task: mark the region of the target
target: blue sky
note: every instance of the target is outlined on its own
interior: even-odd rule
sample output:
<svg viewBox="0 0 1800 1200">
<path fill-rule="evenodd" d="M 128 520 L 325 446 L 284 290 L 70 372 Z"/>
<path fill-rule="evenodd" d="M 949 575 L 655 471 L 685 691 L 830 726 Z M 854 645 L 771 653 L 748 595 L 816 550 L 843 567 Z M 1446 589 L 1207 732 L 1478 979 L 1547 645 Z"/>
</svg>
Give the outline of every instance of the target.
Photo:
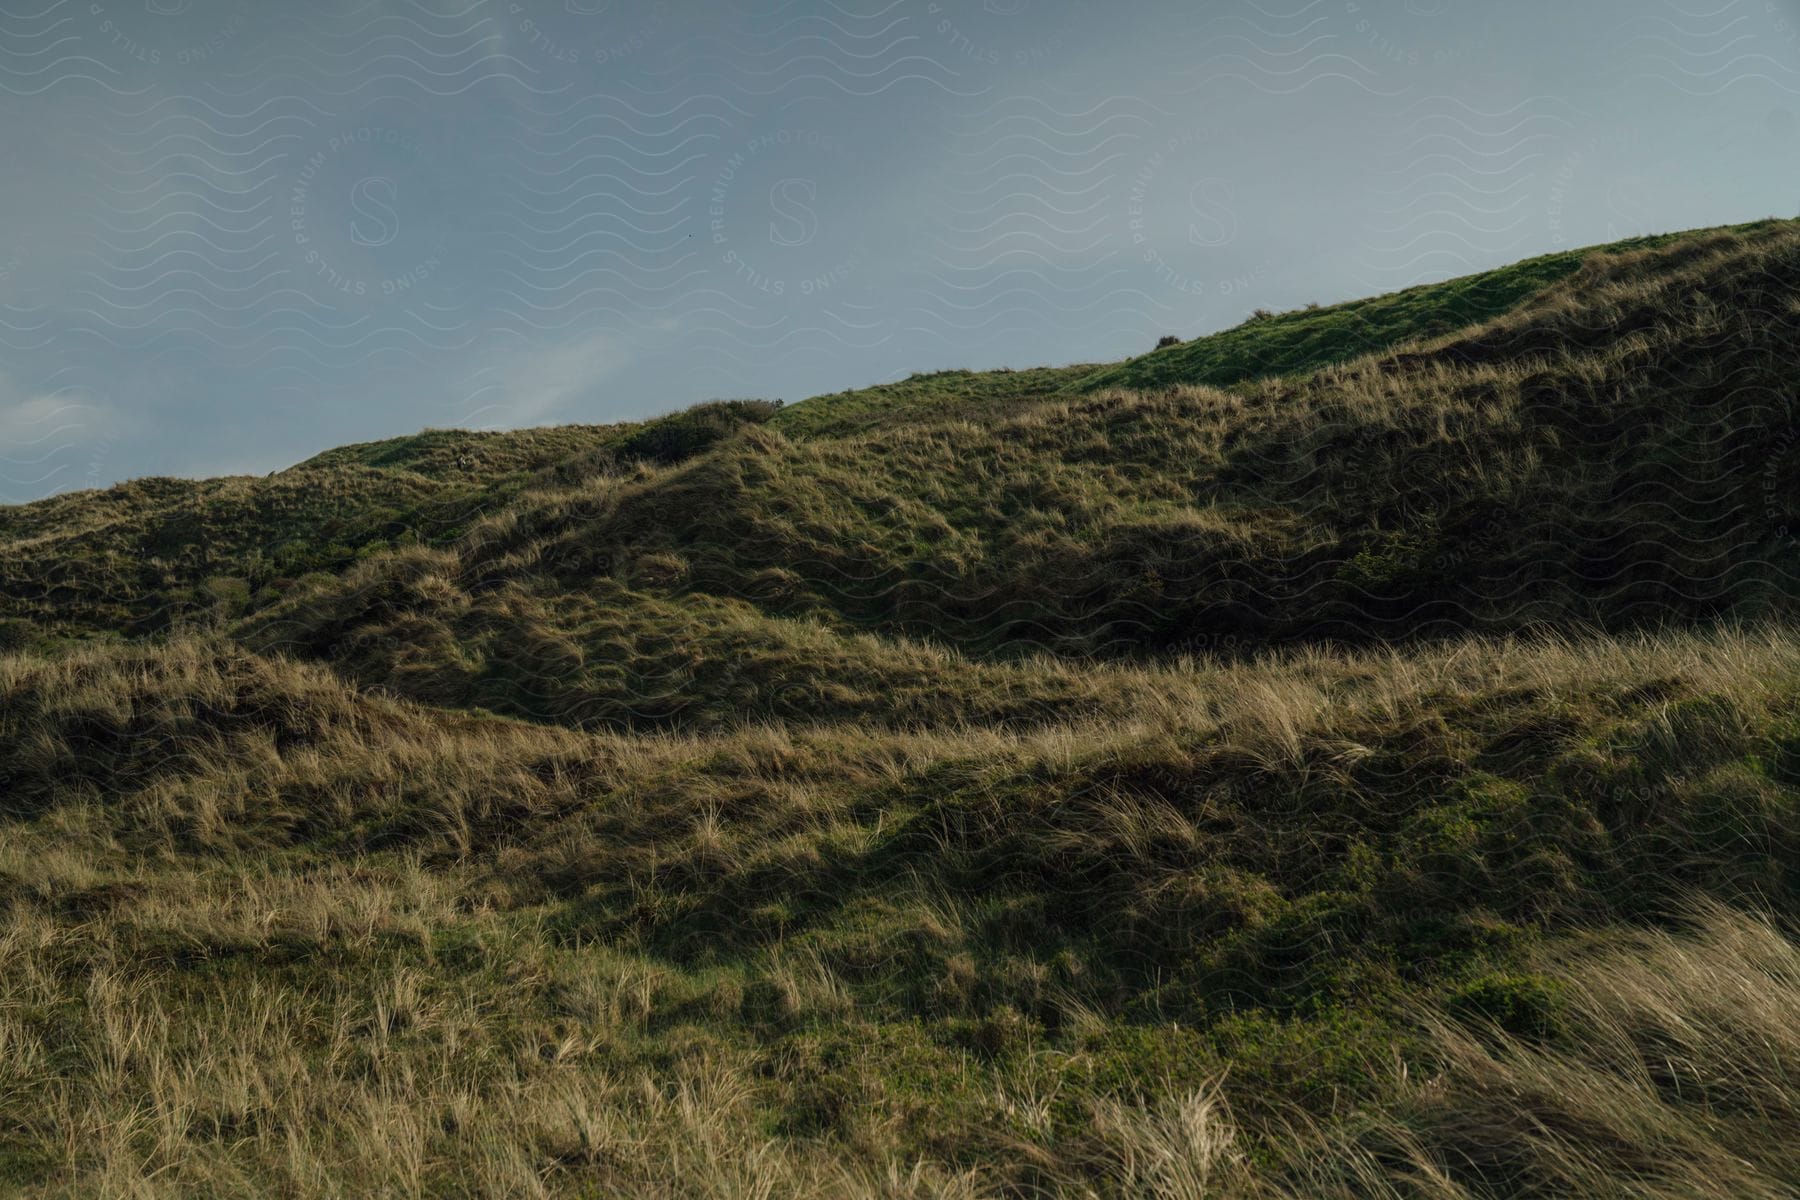
<svg viewBox="0 0 1800 1200">
<path fill-rule="evenodd" d="M 0 503 L 151 475 L 263 474 L 331 446 L 447 426 L 483 428 L 640 418 L 713 397 L 799 398 L 933 369 L 1109 360 L 1239 321 L 1250 309 L 1342 300 L 1618 236 L 1800 213 L 1800 3 L 1795 0 L 1520 0 L 1221 0 L 1217 3 L 924 0 L 753 4 L 745 0 L 311 0 L 0 0 Z"/>
</svg>

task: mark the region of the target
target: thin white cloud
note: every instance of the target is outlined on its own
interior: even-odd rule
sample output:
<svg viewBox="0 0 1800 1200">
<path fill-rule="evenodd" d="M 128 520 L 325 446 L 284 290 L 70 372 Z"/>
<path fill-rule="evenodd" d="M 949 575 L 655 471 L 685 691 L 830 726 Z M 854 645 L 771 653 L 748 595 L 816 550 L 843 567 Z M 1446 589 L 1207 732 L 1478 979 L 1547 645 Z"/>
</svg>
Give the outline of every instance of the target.
<svg viewBox="0 0 1800 1200">
<path fill-rule="evenodd" d="M 575 406 L 632 363 L 634 355 L 619 338 L 603 333 L 592 333 L 551 347 L 521 348 L 476 374 L 482 385 L 471 396 L 471 410 L 463 417 L 463 423 L 484 428 L 521 427 L 556 419 L 580 421 L 585 417 Z"/>
<path fill-rule="evenodd" d="M 11 461 L 39 461 L 63 451 L 104 440 L 115 434 L 120 416 L 112 406 L 72 389 L 28 395 L 0 374 L 0 459 Z"/>
<path fill-rule="evenodd" d="M 0 373 L 0 504 L 20 503 L 59 492 L 104 485 L 111 482 L 107 461 L 123 427 L 118 413 L 108 404 L 95 401 L 73 387 L 51 392 L 31 393 L 19 388 L 6 376 Z"/>
</svg>

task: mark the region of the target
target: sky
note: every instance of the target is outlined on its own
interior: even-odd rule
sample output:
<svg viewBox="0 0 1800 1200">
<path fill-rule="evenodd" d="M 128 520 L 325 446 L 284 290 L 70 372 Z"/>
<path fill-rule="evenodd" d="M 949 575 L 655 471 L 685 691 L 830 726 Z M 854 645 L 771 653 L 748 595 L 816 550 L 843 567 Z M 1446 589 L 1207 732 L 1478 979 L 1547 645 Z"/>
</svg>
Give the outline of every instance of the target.
<svg viewBox="0 0 1800 1200">
<path fill-rule="evenodd" d="M 485 429 L 640 419 L 712 398 L 800 398 L 938 369 L 1104 362 L 1240 322 L 1252 309 L 1331 303 L 1630 235 L 1800 214 L 1800 0 L 769 0 L 0 0 L 0 504 L 154 475 L 266 474 L 338 445 L 448 427 Z"/>
</svg>

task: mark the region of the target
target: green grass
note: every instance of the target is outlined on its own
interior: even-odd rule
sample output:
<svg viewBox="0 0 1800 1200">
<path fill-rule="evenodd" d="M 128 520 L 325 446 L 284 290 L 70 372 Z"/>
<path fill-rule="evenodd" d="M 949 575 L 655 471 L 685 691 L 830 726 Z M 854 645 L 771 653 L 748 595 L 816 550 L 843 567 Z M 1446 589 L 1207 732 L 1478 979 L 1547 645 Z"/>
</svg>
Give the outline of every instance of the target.
<svg viewBox="0 0 1800 1200">
<path fill-rule="evenodd" d="M 772 421 L 773 427 L 794 438 L 847 436 L 899 420 L 939 417 L 977 419 L 1004 411 L 1020 402 L 1038 400 L 1091 376 L 1098 368 L 1089 364 L 1064 367 L 982 371 L 950 370 L 915 374 L 903 381 L 815 397 L 786 408 Z"/>
<path fill-rule="evenodd" d="M 1305 375 L 1333 365 L 1439 337 L 1501 317 L 1552 286 L 1570 278 L 1594 255 L 1619 255 L 1665 247 L 1684 239 L 1717 234 L 1715 229 L 1637 238 L 1538 257 L 1500 268 L 1372 298 L 1254 318 L 1234 328 L 1197 338 L 1082 377 L 1072 387 L 1085 392 L 1109 388 L 1150 389 L 1186 384 L 1226 387 L 1261 378 Z M 1731 228 L 1745 235 L 1778 227 L 1778 222 L 1764 221 Z"/>
<path fill-rule="evenodd" d="M 1800 1180 L 1800 925 L 1800 554 L 1790 438 L 1800 228 L 1766 222 L 1553 259 L 1355 305 L 1273 318 L 1119 367 L 1133 388 L 1084 368 L 934 376 L 790 406 L 721 402 L 640 424 L 486 434 L 441 431 L 333 451 L 265 479 L 145 480 L 0 511 L 0 1189 L 29 1196 L 1258 1197 L 1791 1196 Z"/>
<path fill-rule="evenodd" d="M 1116 364 L 991 371 L 953 370 L 916 374 L 903 381 L 815 397 L 786 408 L 773 424 L 791 437 L 842 436 L 905 420 L 1003 415 L 1022 401 L 1115 388 L 1141 390 L 1187 385 L 1226 387 L 1270 377 L 1307 375 L 1325 367 L 1437 337 L 1502 316 L 1552 286 L 1572 277 L 1591 256 L 1628 254 L 1720 232 L 1710 229 L 1644 237 L 1547 255 L 1492 270 L 1377 297 L 1271 315 Z M 1779 227 L 1779 222 L 1761 221 L 1731 228 L 1744 235 Z"/>
</svg>

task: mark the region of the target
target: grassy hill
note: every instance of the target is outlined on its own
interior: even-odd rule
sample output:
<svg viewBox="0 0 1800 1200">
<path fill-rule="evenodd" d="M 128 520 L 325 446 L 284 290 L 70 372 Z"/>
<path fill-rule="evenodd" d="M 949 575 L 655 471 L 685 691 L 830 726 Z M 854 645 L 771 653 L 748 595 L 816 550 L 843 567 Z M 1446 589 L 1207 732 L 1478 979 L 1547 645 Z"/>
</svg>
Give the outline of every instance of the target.
<svg viewBox="0 0 1800 1200">
<path fill-rule="evenodd" d="M 1272 317 L 1116 366 L 937 375 L 788 406 L 724 401 L 642 424 L 483 434 L 442 431 L 334 451 L 264 479 L 147 480 L 0 511 L 0 1188 L 28 1195 L 311 1196 L 1792 1196 L 1800 1179 L 1800 656 L 1800 416 L 1790 387 L 1800 334 L 1800 224 L 1771 222 L 1599 248 L 1354 304 Z"/>
<path fill-rule="evenodd" d="M 1075 386 L 1084 392 L 1108 388 L 1161 388 L 1183 383 L 1227 387 L 1259 378 L 1300 375 L 1407 344 L 1438 337 L 1503 316 L 1604 259 L 1626 257 L 1641 251 L 1706 240 L 1714 231 L 1705 230 L 1630 239 L 1609 245 L 1542 256 L 1494 270 L 1372 298 L 1280 314 L 1260 313 L 1238 327 L 1171 347 L 1083 376 Z M 1770 221 L 1736 227 L 1740 237 L 1778 230 L 1782 223 Z"/>
</svg>

